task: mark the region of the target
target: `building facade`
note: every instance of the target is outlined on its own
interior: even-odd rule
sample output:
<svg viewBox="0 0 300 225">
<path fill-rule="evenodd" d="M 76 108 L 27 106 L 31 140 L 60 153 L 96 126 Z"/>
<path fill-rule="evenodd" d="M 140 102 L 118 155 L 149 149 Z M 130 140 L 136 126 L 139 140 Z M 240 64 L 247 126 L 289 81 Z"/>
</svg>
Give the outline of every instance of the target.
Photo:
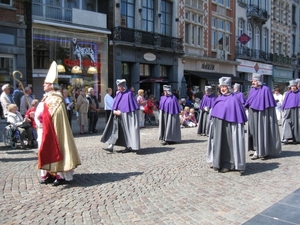
<svg viewBox="0 0 300 225">
<path fill-rule="evenodd" d="M 18 70 L 22 73 L 22 77 L 20 77 L 20 74 L 16 74 L 17 79 L 19 79 L 22 83 L 26 83 L 26 26 L 24 16 L 24 8 L 23 1 L 19 0 L 5 0 L 0 0 L 0 40 L 0 86 L 7 83 L 11 84 L 14 88 L 16 86 L 16 82 L 11 76 L 14 70 Z"/>
<path fill-rule="evenodd" d="M 107 28 L 107 14 L 101 13 L 103 9 L 108 8 L 107 2 L 101 2 L 94 0 L 61 0 L 57 1 L 39 0 L 33 0 L 31 5 L 32 15 L 32 72 L 34 92 L 39 99 L 43 96 L 43 83 L 50 65 L 55 60 L 59 66 L 59 76 L 58 78 L 59 84 L 65 87 L 71 86 L 76 87 L 93 87 L 100 102 L 102 95 L 104 97 L 108 79 L 108 36 L 111 32 Z"/>
</svg>

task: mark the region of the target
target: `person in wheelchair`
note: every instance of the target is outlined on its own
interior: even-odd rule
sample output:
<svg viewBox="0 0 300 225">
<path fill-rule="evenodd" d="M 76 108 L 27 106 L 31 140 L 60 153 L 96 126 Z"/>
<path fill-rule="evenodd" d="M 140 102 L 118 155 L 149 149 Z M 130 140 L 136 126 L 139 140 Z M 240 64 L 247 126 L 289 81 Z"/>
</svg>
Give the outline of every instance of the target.
<svg viewBox="0 0 300 225">
<path fill-rule="evenodd" d="M 11 104 L 8 106 L 7 123 L 13 125 L 13 129 L 16 130 L 16 129 L 20 132 L 21 138 L 21 144 L 23 149 L 25 149 L 27 147 L 32 147 L 32 138 L 33 140 L 32 132 L 32 128 L 30 124 L 30 120 L 26 118 L 23 119 L 22 115 L 21 114 L 18 110 L 18 108 L 16 104 Z M 27 146 L 25 146 L 24 141 L 26 138 L 27 136 Z"/>
</svg>

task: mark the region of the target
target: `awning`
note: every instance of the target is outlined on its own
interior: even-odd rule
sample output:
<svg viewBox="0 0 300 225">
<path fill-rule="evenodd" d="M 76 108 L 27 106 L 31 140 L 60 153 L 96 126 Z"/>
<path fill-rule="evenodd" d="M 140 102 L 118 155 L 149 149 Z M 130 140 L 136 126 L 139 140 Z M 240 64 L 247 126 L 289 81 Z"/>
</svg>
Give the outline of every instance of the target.
<svg viewBox="0 0 300 225">
<path fill-rule="evenodd" d="M 219 81 L 219 78 L 224 77 L 230 77 L 232 78 L 232 82 L 237 83 L 251 83 L 251 81 L 246 80 L 242 78 L 233 76 L 232 74 L 220 73 L 215 73 L 203 72 L 191 71 L 185 70 L 184 73 L 186 75 L 190 75 L 195 76 L 200 78 L 205 79 L 208 81 Z"/>
<path fill-rule="evenodd" d="M 142 80 L 141 80 L 137 82 L 134 83 L 178 83 L 177 81 L 173 81 L 166 78 L 147 78 Z"/>
</svg>

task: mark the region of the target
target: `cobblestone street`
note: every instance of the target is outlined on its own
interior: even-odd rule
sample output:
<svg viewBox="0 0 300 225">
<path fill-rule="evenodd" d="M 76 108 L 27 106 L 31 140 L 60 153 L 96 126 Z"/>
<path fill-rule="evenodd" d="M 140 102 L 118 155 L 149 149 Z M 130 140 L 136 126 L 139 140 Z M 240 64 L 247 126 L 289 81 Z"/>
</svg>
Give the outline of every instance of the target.
<svg viewBox="0 0 300 225">
<path fill-rule="evenodd" d="M 251 160 L 247 152 L 247 167 L 245 172 L 241 177 L 239 172 L 219 173 L 212 170 L 206 162 L 205 157 L 207 145 L 207 137 L 196 135 L 196 128 L 182 128 L 182 140 L 181 144 L 162 146 L 158 140 L 158 126 L 149 126 L 141 131 L 141 150 L 136 153 L 123 153 L 109 154 L 101 148 L 107 146 L 99 141 L 105 125 L 101 114 L 98 123 L 99 134 L 80 135 L 77 121 L 73 119 L 73 131 L 82 163 L 75 171 L 74 180 L 64 186 L 40 185 L 39 180 L 39 172 L 37 168 L 37 149 L 23 150 L 19 148 L 14 150 L 0 143 L 0 181 L 1 185 L 0 216 L 0 224 L 117 224 L 190 224 L 239 225 L 244 223 L 300 188 L 300 165 L 299 161 L 300 151 L 299 145 L 283 145 L 283 151 L 280 157 L 267 160 Z M 3 119 L 0 126 L 2 131 L 4 124 Z M 123 150 L 119 146 L 116 150 Z"/>
</svg>

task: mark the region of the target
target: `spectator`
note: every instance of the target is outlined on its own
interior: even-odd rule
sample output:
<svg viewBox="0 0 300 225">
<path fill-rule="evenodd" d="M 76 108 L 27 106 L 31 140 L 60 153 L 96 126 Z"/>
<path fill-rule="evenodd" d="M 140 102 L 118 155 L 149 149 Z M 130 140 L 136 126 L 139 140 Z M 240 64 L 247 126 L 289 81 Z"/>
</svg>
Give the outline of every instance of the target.
<svg viewBox="0 0 300 225">
<path fill-rule="evenodd" d="M 73 113 L 74 103 L 69 96 L 69 90 L 65 89 L 63 91 L 63 96 L 65 105 L 68 118 L 69 123 L 71 128 L 72 128 L 72 121 Z"/>
<path fill-rule="evenodd" d="M 20 112 L 23 117 L 24 117 L 27 111 L 30 107 L 33 99 L 32 94 L 32 89 L 30 87 L 26 87 L 25 90 L 25 94 L 21 97 L 20 104 Z"/>
<path fill-rule="evenodd" d="M 98 133 L 98 131 L 96 128 L 97 123 L 98 119 L 98 115 L 100 111 L 99 104 L 97 98 L 96 98 L 94 89 L 90 87 L 88 90 L 88 93 L 87 98 L 89 102 L 89 129 L 89 133 Z"/>
<path fill-rule="evenodd" d="M 105 106 L 104 105 L 105 115 L 105 123 L 107 123 L 109 118 L 111 114 L 111 110 L 114 102 L 114 100 L 112 96 L 112 89 L 107 87 L 106 92 L 107 93 L 104 98 L 104 102 Z"/>
<path fill-rule="evenodd" d="M 36 109 L 39 103 L 39 100 L 37 99 L 33 99 L 31 105 L 31 106 L 27 111 L 25 115 L 25 119 L 26 117 L 30 122 L 31 126 L 36 130 L 37 130 L 37 126 L 34 117 L 35 119 L 35 115 Z"/>
<path fill-rule="evenodd" d="M 13 96 L 12 94 L 15 103 L 18 107 L 20 109 L 21 98 L 24 94 L 22 90 L 22 83 L 20 83 L 18 82 L 16 86 L 16 88 L 13 93 Z"/>
<path fill-rule="evenodd" d="M 144 110 L 147 103 L 147 101 L 144 97 L 144 91 L 145 90 L 142 89 L 138 90 L 138 93 L 137 102 L 139 106 L 140 112 L 139 110 L 140 124 L 140 128 L 144 128 L 145 126 L 145 114 Z"/>
<path fill-rule="evenodd" d="M 275 111 L 276 109 L 276 114 L 278 122 L 278 124 L 280 124 L 282 115 L 281 114 L 281 106 L 283 101 L 283 97 L 281 93 L 280 95 L 280 89 L 276 87 L 275 89 L 274 87 L 274 92 L 273 96 L 275 100 L 276 104 Z"/>
<path fill-rule="evenodd" d="M 84 88 L 82 88 L 80 94 L 77 99 L 77 109 L 79 114 L 78 119 L 80 129 L 80 133 L 81 135 L 85 134 L 84 130 L 84 126 L 88 126 L 88 118 L 89 102 L 87 98 L 86 97 L 86 89 Z"/>
<path fill-rule="evenodd" d="M 1 103 L 3 111 L 3 114 L 6 119 L 8 112 L 8 106 L 9 104 L 13 104 L 15 103 L 11 95 L 10 90 L 10 85 L 8 84 L 4 84 L 2 87 L 2 92 L 0 98 Z"/>
</svg>

